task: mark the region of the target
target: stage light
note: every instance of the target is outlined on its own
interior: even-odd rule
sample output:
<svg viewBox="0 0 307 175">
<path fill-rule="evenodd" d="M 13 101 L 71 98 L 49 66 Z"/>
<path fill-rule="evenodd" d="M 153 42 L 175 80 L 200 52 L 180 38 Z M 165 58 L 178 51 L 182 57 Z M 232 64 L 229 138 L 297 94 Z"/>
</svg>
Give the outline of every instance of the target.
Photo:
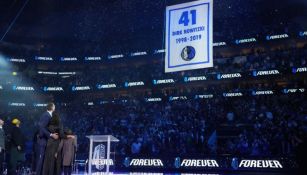
<svg viewBox="0 0 307 175">
<path fill-rule="evenodd" d="M 5 55 L 4 57 L 1 53 L 0 56 L 0 70 L 7 69 L 8 67 L 8 62 L 6 60 Z"/>
</svg>

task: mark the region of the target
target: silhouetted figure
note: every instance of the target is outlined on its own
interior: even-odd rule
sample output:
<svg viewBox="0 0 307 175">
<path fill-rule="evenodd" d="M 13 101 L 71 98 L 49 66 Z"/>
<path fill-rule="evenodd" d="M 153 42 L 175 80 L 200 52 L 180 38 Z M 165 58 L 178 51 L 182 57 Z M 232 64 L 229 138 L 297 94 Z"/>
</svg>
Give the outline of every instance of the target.
<svg viewBox="0 0 307 175">
<path fill-rule="evenodd" d="M 17 166 L 18 162 L 24 162 L 25 160 L 25 154 L 24 150 L 25 142 L 25 137 L 20 129 L 20 126 L 21 122 L 17 119 L 13 119 L 12 122 L 13 126 L 14 125 L 11 132 L 11 139 L 10 152 L 10 156 L 8 172 L 9 175 L 13 175 L 17 174 Z"/>
</svg>

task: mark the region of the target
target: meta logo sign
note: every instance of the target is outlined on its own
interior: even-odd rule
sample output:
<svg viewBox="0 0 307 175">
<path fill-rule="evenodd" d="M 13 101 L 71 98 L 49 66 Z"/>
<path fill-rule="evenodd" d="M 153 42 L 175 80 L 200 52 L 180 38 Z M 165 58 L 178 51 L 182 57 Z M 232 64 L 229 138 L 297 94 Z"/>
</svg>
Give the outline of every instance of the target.
<svg viewBox="0 0 307 175">
<path fill-rule="evenodd" d="M 163 167 L 164 165 L 161 159 L 132 159 L 129 164 L 129 166 L 135 166 L 150 167 Z M 128 159 L 127 159 L 128 161 L 130 160 Z"/>
<path fill-rule="evenodd" d="M 99 89 L 105 89 L 112 88 L 116 88 L 116 84 L 98 84 L 95 86 Z"/>
<path fill-rule="evenodd" d="M 46 61 L 53 61 L 53 58 L 51 57 L 45 57 L 35 56 L 35 60 Z"/>
<path fill-rule="evenodd" d="M 11 88 L 15 91 L 34 91 L 35 90 L 34 87 L 26 86 L 14 86 Z"/>
<path fill-rule="evenodd" d="M 278 39 L 287 38 L 290 36 L 287 34 L 281 34 L 279 35 L 273 35 L 269 36 L 271 35 L 266 36 L 266 40 L 273 40 Z"/>
<path fill-rule="evenodd" d="M 58 72 L 59 75 L 75 75 L 77 73 L 75 72 Z"/>
<path fill-rule="evenodd" d="M 33 106 L 36 107 L 46 107 L 48 105 L 46 104 L 38 103 L 34 103 Z"/>
<path fill-rule="evenodd" d="M 72 86 L 72 91 L 83 91 L 90 90 L 90 87 L 88 86 Z"/>
<path fill-rule="evenodd" d="M 212 46 L 216 47 L 221 46 L 225 46 L 226 44 L 226 42 L 217 42 L 212 44 L 214 45 Z"/>
<path fill-rule="evenodd" d="M 118 54 L 120 55 L 110 55 L 109 54 L 108 59 L 110 59 L 123 58 L 125 56 L 122 54 Z"/>
<path fill-rule="evenodd" d="M 99 104 L 106 104 L 110 102 L 105 100 L 104 101 L 100 101 Z"/>
<path fill-rule="evenodd" d="M 38 71 L 38 74 L 51 75 L 57 75 L 59 73 L 55 72 L 50 72 L 42 71 Z"/>
<path fill-rule="evenodd" d="M 217 74 L 217 78 L 218 80 L 223 79 L 228 79 L 239 78 L 243 76 L 239 73 L 232 73 L 230 74 Z"/>
<path fill-rule="evenodd" d="M 241 160 L 239 164 L 238 168 L 272 168 L 276 169 L 279 168 L 277 169 L 283 168 L 283 167 L 279 161 L 277 160 Z"/>
<path fill-rule="evenodd" d="M 100 57 L 85 57 L 85 61 L 99 61 L 103 59 Z"/>
<path fill-rule="evenodd" d="M 206 76 L 198 76 L 196 77 L 184 77 L 184 82 L 201 81 L 207 80 Z"/>
<path fill-rule="evenodd" d="M 307 67 L 302 67 L 298 68 L 292 68 L 292 73 L 296 73 L 307 72 Z"/>
<path fill-rule="evenodd" d="M 169 99 L 169 101 L 184 100 L 187 100 L 187 97 L 185 96 L 174 96 L 176 97 L 170 96 Z"/>
<path fill-rule="evenodd" d="M 64 91 L 62 87 L 43 87 L 43 89 L 45 92 L 50 91 Z"/>
<path fill-rule="evenodd" d="M 174 79 L 164 79 L 160 80 L 153 80 L 153 84 L 155 85 L 160 84 L 168 84 L 175 83 Z"/>
<path fill-rule="evenodd" d="M 146 98 L 145 100 L 148 102 L 157 102 L 162 101 L 162 98 Z"/>
<path fill-rule="evenodd" d="M 252 95 L 254 96 L 261 95 L 271 95 L 275 93 L 271 90 L 266 90 L 264 91 L 252 91 Z"/>
<path fill-rule="evenodd" d="M 79 60 L 75 57 L 62 57 L 61 56 L 60 61 L 77 61 Z"/>
<path fill-rule="evenodd" d="M 213 98 L 213 94 L 209 94 L 205 95 L 195 95 L 195 99 L 204 99 Z"/>
<path fill-rule="evenodd" d="M 303 88 L 297 88 L 287 89 L 288 88 L 284 89 L 281 91 L 285 94 L 291 93 L 295 93 L 300 92 L 301 93 L 305 92 L 305 89 Z"/>
<path fill-rule="evenodd" d="M 126 87 L 139 86 L 143 86 L 144 84 L 144 82 L 142 81 L 138 81 L 140 82 L 125 82 L 124 86 Z"/>
<path fill-rule="evenodd" d="M 194 167 L 211 168 L 218 168 L 219 166 L 216 160 L 210 159 L 183 159 L 182 162 L 181 162 L 179 167 L 177 166 L 179 165 L 177 161 L 179 161 L 180 163 L 180 159 L 176 158 L 175 161 L 175 166 L 177 167 L 175 168 L 184 167 Z"/>
<path fill-rule="evenodd" d="M 154 54 L 165 53 L 165 50 L 163 49 L 157 49 L 159 50 L 155 50 L 154 53 Z"/>
<path fill-rule="evenodd" d="M 235 92 L 237 93 L 223 93 L 223 96 L 226 97 L 237 97 L 242 96 L 244 95 L 240 92 Z"/>
<path fill-rule="evenodd" d="M 136 56 L 147 55 L 147 52 L 134 52 L 136 53 L 131 53 L 130 55 L 131 57 Z"/>
<path fill-rule="evenodd" d="M 27 61 L 24 59 L 20 59 L 13 58 L 9 59 L 10 62 L 14 62 L 23 63 Z"/>
<path fill-rule="evenodd" d="M 10 106 L 15 106 L 19 107 L 22 106 L 26 106 L 26 104 L 24 103 L 16 103 L 15 102 L 7 104 Z"/>
<path fill-rule="evenodd" d="M 264 71 L 253 71 L 252 74 L 254 77 L 259 76 L 273 75 L 277 75 L 281 73 L 277 70 L 266 70 Z"/>
<path fill-rule="evenodd" d="M 87 105 L 89 106 L 93 106 L 94 104 L 94 102 L 88 102 Z"/>
<path fill-rule="evenodd" d="M 241 39 L 235 40 L 235 43 L 238 44 L 247 43 L 256 42 L 257 41 L 256 38 L 248 38 L 246 39 Z"/>
</svg>

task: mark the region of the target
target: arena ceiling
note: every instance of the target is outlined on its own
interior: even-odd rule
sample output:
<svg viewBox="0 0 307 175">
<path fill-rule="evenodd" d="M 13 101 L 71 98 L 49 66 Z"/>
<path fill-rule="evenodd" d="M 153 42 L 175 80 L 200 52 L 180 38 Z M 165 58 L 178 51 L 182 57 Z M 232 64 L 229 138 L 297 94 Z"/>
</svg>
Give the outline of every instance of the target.
<svg viewBox="0 0 307 175">
<path fill-rule="evenodd" d="M 61 48 L 60 53 L 69 50 L 82 50 L 82 53 L 107 51 L 112 52 L 118 52 L 122 50 L 154 48 L 158 48 L 163 46 L 164 15 L 165 6 L 189 1 L 187 0 L 98 0 L 1 0 L 0 5 L 0 38 L 4 37 L 0 44 L 0 46 L 15 47 L 23 46 L 41 51 L 47 50 L 51 51 L 55 48 Z M 287 27 L 290 23 L 299 28 L 307 28 L 307 1 L 301 0 L 214 0 L 214 37 L 217 38 L 227 35 L 236 35 L 237 32 L 242 33 L 251 33 L 261 31 L 263 26 L 272 26 L 271 30 L 275 30 L 275 24 Z M 238 29 L 238 21 L 242 27 Z M 20 11 L 20 16 L 14 19 Z M 250 31 L 254 28 L 255 31 Z"/>
</svg>

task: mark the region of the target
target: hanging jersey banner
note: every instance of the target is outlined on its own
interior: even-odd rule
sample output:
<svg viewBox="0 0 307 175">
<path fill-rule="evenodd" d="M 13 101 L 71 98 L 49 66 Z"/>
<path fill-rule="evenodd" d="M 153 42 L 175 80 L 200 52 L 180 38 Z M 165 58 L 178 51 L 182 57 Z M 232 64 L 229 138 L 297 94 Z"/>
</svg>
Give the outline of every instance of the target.
<svg viewBox="0 0 307 175">
<path fill-rule="evenodd" d="M 201 0 L 170 6 L 166 7 L 166 16 L 165 57 L 165 72 L 171 72 L 204 68 L 213 67 L 213 39 L 212 41 L 213 31 L 212 27 L 213 19 L 213 0 Z"/>
</svg>

